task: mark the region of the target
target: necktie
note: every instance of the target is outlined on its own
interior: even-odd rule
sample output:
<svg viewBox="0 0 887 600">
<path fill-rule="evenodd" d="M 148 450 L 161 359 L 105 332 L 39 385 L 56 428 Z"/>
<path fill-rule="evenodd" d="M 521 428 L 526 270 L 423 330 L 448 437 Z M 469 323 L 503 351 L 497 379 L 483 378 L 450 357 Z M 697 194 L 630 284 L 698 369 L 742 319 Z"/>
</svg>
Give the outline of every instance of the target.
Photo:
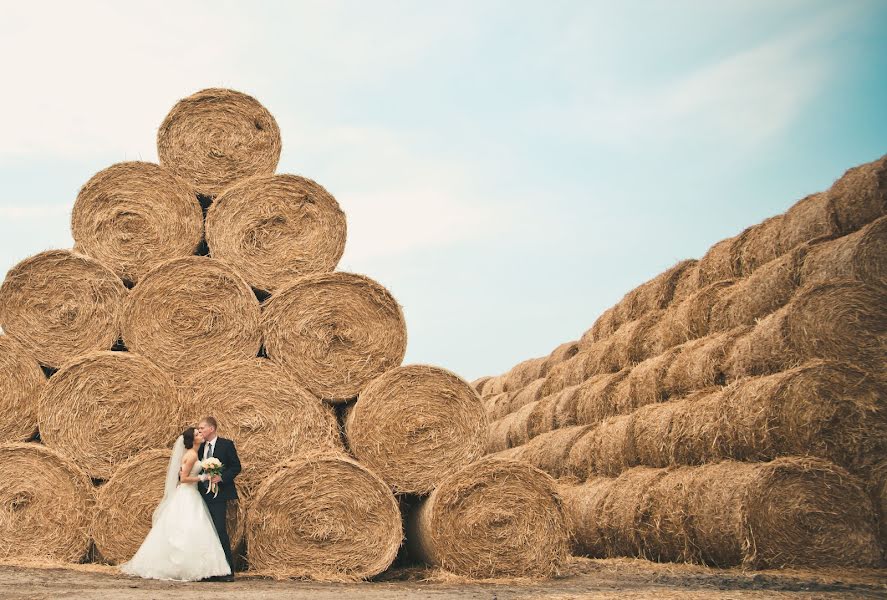
<svg viewBox="0 0 887 600">
<path fill-rule="evenodd" d="M 208 444 L 207 454 L 207 458 L 212 458 L 213 456 L 213 444 L 211 443 Z"/>
</svg>

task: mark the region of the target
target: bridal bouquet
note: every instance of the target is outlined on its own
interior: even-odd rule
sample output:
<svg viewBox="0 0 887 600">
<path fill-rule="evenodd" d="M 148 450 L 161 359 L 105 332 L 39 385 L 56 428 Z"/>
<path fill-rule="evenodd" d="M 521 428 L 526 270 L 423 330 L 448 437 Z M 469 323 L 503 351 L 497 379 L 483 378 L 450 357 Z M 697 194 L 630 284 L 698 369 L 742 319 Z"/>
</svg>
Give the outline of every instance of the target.
<svg viewBox="0 0 887 600">
<path fill-rule="evenodd" d="M 222 470 L 224 465 L 216 458 L 212 457 L 201 461 L 201 466 L 204 473 L 208 475 L 209 478 L 208 483 L 207 494 L 212 492 L 215 499 L 218 493 L 218 484 L 211 481 L 212 477 L 217 475 L 221 475 Z"/>
</svg>

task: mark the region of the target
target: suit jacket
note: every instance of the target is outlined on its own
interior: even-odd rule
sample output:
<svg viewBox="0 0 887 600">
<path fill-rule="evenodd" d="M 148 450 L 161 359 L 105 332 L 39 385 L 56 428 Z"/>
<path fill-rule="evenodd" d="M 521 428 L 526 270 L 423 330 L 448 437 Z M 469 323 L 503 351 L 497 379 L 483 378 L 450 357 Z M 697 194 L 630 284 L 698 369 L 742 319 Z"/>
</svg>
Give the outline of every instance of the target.
<svg viewBox="0 0 887 600">
<path fill-rule="evenodd" d="M 218 485 L 218 495 L 214 498 L 212 493 L 207 494 L 208 482 L 198 482 L 198 487 L 204 500 L 208 503 L 224 502 L 239 498 L 234 480 L 241 470 L 241 466 L 234 442 L 225 438 L 217 437 L 215 443 L 213 457 L 218 459 L 222 464 L 221 481 Z M 205 444 L 201 444 L 198 449 L 198 460 L 203 460 Z"/>
</svg>

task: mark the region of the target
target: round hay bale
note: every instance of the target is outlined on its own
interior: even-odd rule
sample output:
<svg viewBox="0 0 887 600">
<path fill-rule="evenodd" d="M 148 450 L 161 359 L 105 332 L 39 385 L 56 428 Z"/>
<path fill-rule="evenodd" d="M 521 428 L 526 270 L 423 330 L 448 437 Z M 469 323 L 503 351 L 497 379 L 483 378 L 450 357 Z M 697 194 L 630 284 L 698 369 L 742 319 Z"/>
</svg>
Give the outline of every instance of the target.
<svg viewBox="0 0 887 600">
<path fill-rule="evenodd" d="M 730 455 L 725 448 L 732 442 L 736 451 L 740 452 L 742 443 L 747 441 L 752 450 L 760 446 L 742 437 L 743 432 L 756 432 L 762 429 L 746 423 L 733 423 L 722 417 L 729 394 L 724 388 L 709 388 L 695 391 L 685 396 L 663 403 L 642 408 L 635 415 L 635 432 L 634 455 L 636 464 L 654 467 L 663 467 L 673 465 L 693 465 L 721 460 Z M 753 419 L 762 415 L 749 413 L 743 416 Z M 746 458 L 754 460 L 750 452 Z M 729 434 L 729 440 L 721 439 Z"/>
<path fill-rule="evenodd" d="M 501 577 L 551 577 L 559 573 L 568 556 L 568 538 L 562 503 L 551 478 L 533 467 L 516 461 L 488 457 L 465 467 L 447 477 L 419 508 L 410 520 L 408 541 L 425 562 L 463 576 L 482 578 Z"/>
<path fill-rule="evenodd" d="M 544 376 L 546 372 L 545 366 L 547 357 L 539 357 L 526 360 L 521 362 L 516 365 L 505 374 L 508 390 L 519 390 L 534 381 Z"/>
<path fill-rule="evenodd" d="M 400 364 L 406 351 L 407 331 L 401 308 L 386 289 L 372 279 L 356 274 L 338 272 L 310 275 L 297 279 L 269 299 L 264 306 L 262 325 L 266 352 L 269 358 L 288 372 L 307 389 L 323 399 L 338 403 L 354 398 L 372 380 Z"/>
<path fill-rule="evenodd" d="M 0 335 L 0 442 L 24 442 L 33 438 L 37 432 L 37 406 L 39 396 L 45 385 L 46 380 L 38 362 L 28 351 L 8 335 Z"/>
<path fill-rule="evenodd" d="M 588 445 L 588 451 L 593 458 L 590 471 L 607 476 L 614 476 L 630 468 L 638 465 L 634 446 L 635 438 L 635 414 L 629 414 L 610 418 L 589 430 L 583 437 L 583 445 Z M 576 465 L 571 463 L 571 455 L 567 455 L 568 469 L 573 473 L 577 472 Z"/>
<path fill-rule="evenodd" d="M 580 340 L 580 349 L 586 347 L 594 342 L 604 340 L 615 331 L 622 324 L 623 320 L 622 316 L 618 315 L 614 306 L 604 311 L 595 321 L 590 329 L 585 332 Z"/>
<path fill-rule="evenodd" d="M 663 385 L 669 396 L 680 395 L 696 390 L 718 385 L 724 385 L 727 378 L 730 354 L 736 342 L 751 331 L 753 327 L 741 327 L 717 333 L 685 343 L 675 348 L 676 354 L 663 378 Z"/>
<path fill-rule="evenodd" d="M 48 446 L 69 454 L 93 479 L 108 479 L 119 463 L 135 453 L 148 449 L 169 447 L 185 426 L 181 403 L 172 379 L 151 361 L 137 354 L 128 352 L 99 351 L 84 355 L 66 364 L 50 378 L 39 399 L 38 419 L 41 441 Z M 121 436 L 121 423 L 125 423 L 126 434 Z"/>
<path fill-rule="evenodd" d="M 76 250 L 99 260 L 125 281 L 135 284 L 149 271 L 166 260 L 193 255 L 203 237 L 203 212 L 195 193 L 187 184 L 159 165 L 146 162 L 122 162 L 96 173 L 81 189 L 74 204 L 71 221 L 71 228 Z"/>
<path fill-rule="evenodd" d="M 132 292 L 123 313 L 123 338 L 128 349 L 145 356 L 163 368 L 178 382 L 198 371 L 225 360 L 256 357 L 260 348 L 259 303 L 249 286 L 230 266 L 216 259 L 194 256 L 169 261 L 151 271 Z"/>
<path fill-rule="evenodd" d="M 219 422 L 224 436 L 235 441 L 243 470 L 236 480 L 254 489 L 270 474 L 274 464 L 291 457 L 309 452 L 344 450 L 339 434 L 339 429 L 334 410 L 302 388 L 289 376 L 267 360 L 258 358 L 245 358 L 221 362 L 191 376 L 182 385 L 181 392 L 188 414 L 197 419 L 202 415 L 212 414 Z"/>
<path fill-rule="evenodd" d="M 845 235 L 859 229 L 887 213 L 887 154 L 877 160 L 848 169 L 832 186 L 827 193 L 832 203 L 839 234 Z"/>
<path fill-rule="evenodd" d="M 578 424 L 577 408 L 579 384 L 564 389 L 556 395 L 557 400 L 554 412 L 554 429 L 571 426 Z"/>
<path fill-rule="evenodd" d="M 764 265 L 778 258 L 780 254 L 778 244 L 780 232 L 783 226 L 784 216 L 780 214 L 767 219 L 756 225 L 749 227 L 740 234 L 735 254 L 737 276 L 748 276 Z"/>
<path fill-rule="evenodd" d="M 595 376 L 588 380 L 577 388 L 575 401 L 577 422 L 581 424 L 591 425 L 599 423 L 606 418 L 617 414 L 612 398 L 619 383 L 626 378 L 630 370 L 624 369 L 616 373 Z"/>
<path fill-rule="evenodd" d="M 623 368 L 632 366 L 660 353 L 665 349 L 659 336 L 660 331 L 659 324 L 667 311 L 661 310 L 654 310 L 633 321 L 624 324 L 608 338 L 602 359 L 598 361 L 599 368 L 597 372 L 617 371 Z"/>
<path fill-rule="evenodd" d="M 355 458 L 379 476 L 397 493 L 428 494 L 446 476 L 483 456 L 489 433 L 489 424 L 479 398 L 470 385 L 453 373 L 441 368 L 422 365 L 410 365 L 393 369 L 374 380 L 361 391 L 357 403 L 349 413 L 345 426 L 349 447 Z"/>
<path fill-rule="evenodd" d="M 674 291 L 669 306 L 680 304 L 688 297 L 697 291 L 701 287 L 699 283 L 699 266 L 698 261 L 694 261 L 693 264 L 689 265 L 677 276 L 674 287 Z"/>
<path fill-rule="evenodd" d="M 736 341 L 729 359 L 729 374 L 734 377 L 774 373 L 800 364 L 814 358 L 844 360 L 875 373 L 884 373 L 884 357 L 887 353 L 887 295 L 883 289 L 855 282 L 844 281 L 818 285 L 801 290 L 789 304 L 759 322 L 750 333 Z"/>
<path fill-rule="evenodd" d="M 483 376 L 472 381 L 470 385 L 478 394 L 481 394 L 484 386 L 493 376 Z"/>
<path fill-rule="evenodd" d="M 720 331 L 742 326 L 754 325 L 757 321 L 788 303 L 799 286 L 799 273 L 806 251 L 806 247 L 802 246 L 762 266 L 745 279 L 738 281 L 726 291 L 717 301 L 711 311 L 711 330 Z"/>
<path fill-rule="evenodd" d="M 279 578 L 304 578 L 326 581 L 343 581 L 365 579 L 382 572 L 393 562 L 403 537 L 400 514 L 394 496 L 386 484 L 372 472 L 351 459 L 337 455 L 314 455 L 279 463 L 274 469 L 274 474 L 261 485 L 249 503 L 247 541 L 250 569 Z"/>
<path fill-rule="evenodd" d="M 494 396 L 505 392 L 505 378 L 502 374 L 498 376 L 494 376 L 487 381 L 483 388 L 482 395 L 484 397 Z"/>
<path fill-rule="evenodd" d="M 0 443 L 0 508 L 0 558 L 5 560 L 26 559 L 46 559 L 65 562 L 77 562 L 83 559 L 88 551 L 89 541 L 87 527 L 94 500 L 91 482 L 85 473 L 67 456 L 35 443 Z"/>
<path fill-rule="evenodd" d="M 98 489 L 96 505 L 89 529 L 101 559 L 112 564 L 120 564 L 132 558 L 151 529 L 153 513 L 163 497 L 165 478 L 171 454 L 171 450 L 155 449 L 141 452 L 120 463 L 111 478 Z M 239 495 L 244 496 L 235 504 L 229 503 L 227 528 L 233 550 L 239 546 L 243 538 L 245 523 L 245 512 L 248 501 L 243 490 L 238 490 Z"/>
<path fill-rule="evenodd" d="M 690 296 L 682 302 L 666 311 L 660 320 L 659 329 L 660 348 L 664 350 L 694 339 L 702 338 L 712 332 L 714 323 L 714 308 L 720 300 L 732 291 L 734 280 L 721 280 L 704 287 Z"/>
<path fill-rule="evenodd" d="M 534 403 L 533 408 L 527 416 L 526 423 L 526 434 L 529 439 L 552 430 L 556 428 L 556 422 L 555 413 L 559 397 L 564 392 L 562 392 L 546 397 Z"/>
<path fill-rule="evenodd" d="M 491 421 L 500 419 L 510 414 L 511 398 L 512 394 L 507 391 L 502 393 L 488 397 L 484 401 L 484 406 L 486 414 Z"/>
<path fill-rule="evenodd" d="M 732 280 L 738 276 L 735 266 L 735 258 L 740 241 L 740 236 L 735 236 L 720 241 L 713 245 L 697 263 L 698 271 L 697 275 L 699 291 L 715 283 L 726 280 Z"/>
<path fill-rule="evenodd" d="M 514 412 L 511 420 L 511 424 L 508 430 L 507 439 L 508 447 L 511 448 L 526 444 L 530 439 L 527 427 L 529 418 L 536 407 L 539 401 L 534 401 L 523 406 Z"/>
<path fill-rule="evenodd" d="M 157 144 L 160 164 L 193 186 L 200 195 L 215 197 L 231 184 L 251 176 L 274 174 L 281 152 L 280 130 L 273 116 L 253 97 L 230 89 L 209 88 L 181 100 L 171 109 L 158 129 Z"/>
<path fill-rule="evenodd" d="M 801 284 L 810 285 L 826 283 L 838 280 L 854 280 L 887 289 L 887 260 L 883 251 L 887 244 L 887 215 L 877 220 L 855 233 L 826 242 L 812 245 L 804 258 L 800 273 Z"/>
<path fill-rule="evenodd" d="M 787 210 L 782 221 L 782 225 L 777 238 L 777 252 L 781 254 L 789 251 L 808 241 L 823 237 L 832 237 L 838 234 L 839 228 L 834 208 L 834 203 L 827 193 L 816 193 L 807 196 L 800 200 Z"/>
<path fill-rule="evenodd" d="M 633 367 L 624 378 L 620 380 L 612 391 L 611 400 L 619 414 L 624 414 L 626 410 L 664 401 L 670 397 L 669 389 L 665 384 L 665 375 L 679 353 L 678 348 L 672 348 L 652 358 L 647 359 Z"/>
<path fill-rule="evenodd" d="M 120 337 L 119 315 L 127 293 L 122 281 L 112 271 L 96 260 L 68 250 L 50 250 L 31 257 L 19 263 L 8 272 L 0 290 L 0 325 L 6 334 L 20 342 L 43 366 L 58 367 L 69 359 L 93 350 L 109 350 Z"/>
<path fill-rule="evenodd" d="M 254 177 L 235 184 L 218 196 L 208 210 L 206 221 L 206 237 L 211 256 L 224 260 L 235 268 L 252 287 L 272 294 L 291 278 L 334 270 L 344 252 L 346 237 L 346 218 L 334 197 L 324 188 L 310 179 L 288 174 Z"/>
<path fill-rule="evenodd" d="M 509 407 L 509 412 L 515 412 L 528 404 L 541 398 L 540 392 L 543 387 L 545 382 L 544 377 L 533 381 L 522 388 L 517 388 L 517 391 L 510 395 L 511 400 Z"/>
<path fill-rule="evenodd" d="M 512 413 L 490 423 L 488 433 L 486 448 L 486 454 L 493 454 L 510 448 L 508 441 L 509 437 L 509 433 L 517 413 Z"/>
<path fill-rule="evenodd" d="M 542 369 L 543 374 L 547 374 L 554 365 L 561 363 L 573 357 L 578 353 L 580 344 L 579 341 L 571 341 L 558 345 L 545 359 Z"/>
<path fill-rule="evenodd" d="M 568 459 L 573 445 L 589 431 L 592 426 L 581 425 L 577 426 L 566 427 L 548 432 L 534 438 L 522 446 L 523 450 L 520 454 L 520 460 L 526 462 L 556 478 L 570 475 L 568 467 Z"/>
<path fill-rule="evenodd" d="M 652 311 L 656 311 L 666 308 L 672 301 L 677 283 L 681 278 L 684 271 L 696 264 L 697 260 L 685 260 L 680 262 L 629 292 L 617 305 L 615 309 L 623 318 L 625 322 L 640 319 Z"/>
</svg>

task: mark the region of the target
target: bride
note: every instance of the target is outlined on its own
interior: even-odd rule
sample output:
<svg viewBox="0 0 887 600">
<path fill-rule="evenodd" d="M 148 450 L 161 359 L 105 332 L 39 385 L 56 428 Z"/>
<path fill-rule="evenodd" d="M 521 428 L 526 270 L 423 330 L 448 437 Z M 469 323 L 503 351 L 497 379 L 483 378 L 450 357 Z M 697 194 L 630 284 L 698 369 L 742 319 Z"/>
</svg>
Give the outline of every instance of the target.
<svg viewBox="0 0 887 600">
<path fill-rule="evenodd" d="M 152 527 L 141 546 L 131 560 L 120 566 L 121 572 L 146 578 L 181 581 L 192 581 L 215 577 L 228 576 L 231 572 L 207 507 L 197 488 L 197 482 L 206 480 L 207 475 L 198 475 L 200 467 L 196 450 L 204 440 L 199 431 L 189 427 L 176 440 L 167 473 L 164 496 L 152 516 Z"/>
</svg>

